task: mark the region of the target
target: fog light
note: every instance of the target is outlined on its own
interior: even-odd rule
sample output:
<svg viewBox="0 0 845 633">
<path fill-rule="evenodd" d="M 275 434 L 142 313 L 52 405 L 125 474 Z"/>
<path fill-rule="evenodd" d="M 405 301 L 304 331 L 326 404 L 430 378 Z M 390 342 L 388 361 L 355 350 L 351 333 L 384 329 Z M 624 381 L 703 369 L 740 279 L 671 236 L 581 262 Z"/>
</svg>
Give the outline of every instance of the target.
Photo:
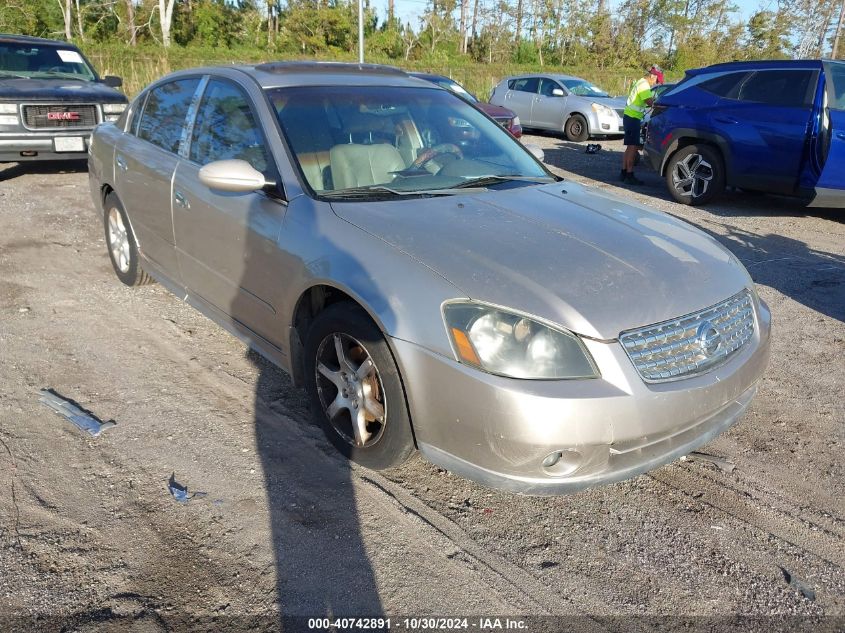
<svg viewBox="0 0 845 633">
<path fill-rule="evenodd" d="M 610 125 L 605 123 L 601 123 L 601 128 L 605 130 L 609 130 L 610 129 Z"/>
<path fill-rule="evenodd" d="M 564 449 L 553 452 L 546 456 L 542 462 L 543 469 L 549 475 L 558 477 L 570 475 L 580 468 L 583 463 L 583 456 L 578 450 L 572 449 Z"/>
<path fill-rule="evenodd" d="M 28 150 L 26 151 L 21 151 L 20 154 L 23 157 L 34 157 L 38 155 L 37 151 Z"/>
</svg>

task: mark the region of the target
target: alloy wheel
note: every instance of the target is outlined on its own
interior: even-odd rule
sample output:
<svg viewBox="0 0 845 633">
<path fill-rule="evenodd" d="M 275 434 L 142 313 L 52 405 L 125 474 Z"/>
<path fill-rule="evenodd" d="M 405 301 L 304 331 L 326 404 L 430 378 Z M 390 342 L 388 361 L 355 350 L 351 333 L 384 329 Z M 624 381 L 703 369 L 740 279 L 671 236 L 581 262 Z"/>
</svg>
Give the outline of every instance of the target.
<svg viewBox="0 0 845 633">
<path fill-rule="evenodd" d="M 323 339 L 318 348 L 315 368 L 317 388 L 320 405 L 335 431 L 348 443 L 359 448 L 373 445 L 383 436 L 386 420 L 386 402 L 385 393 L 378 369 L 363 344 L 347 334 L 333 333 Z"/>
<path fill-rule="evenodd" d="M 681 195 L 695 199 L 705 195 L 714 177 L 713 167 L 701 154 L 693 153 L 680 160 L 676 163 L 672 173 L 673 184 L 677 192 Z"/>
<path fill-rule="evenodd" d="M 130 246 L 128 233 L 121 214 L 119 210 L 115 208 L 110 208 L 108 216 L 108 234 L 109 248 L 116 266 L 123 273 L 128 273 L 130 266 Z"/>
</svg>

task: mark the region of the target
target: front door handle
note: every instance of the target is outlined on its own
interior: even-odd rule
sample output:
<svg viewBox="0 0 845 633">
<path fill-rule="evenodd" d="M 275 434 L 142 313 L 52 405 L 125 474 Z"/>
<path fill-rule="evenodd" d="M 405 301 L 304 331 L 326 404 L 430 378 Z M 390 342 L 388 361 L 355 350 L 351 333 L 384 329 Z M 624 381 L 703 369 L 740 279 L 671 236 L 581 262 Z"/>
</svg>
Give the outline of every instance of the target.
<svg viewBox="0 0 845 633">
<path fill-rule="evenodd" d="M 738 122 L 737 120 L 729 117 L 714 117 L 714 120 L 721 123 L 728 124 L 737 124 Z"/>
<path fill-rule="evenodd" d="M 174 199 L 176 204 L 180 207 L 186 209 L 190 209 L 190 204 L 186 196 L 182 192 L 178 191 L 174 191 Z"/>
<path fill-rule="evenodd" d="M 845 132 L 844 132 L 841 131 L 836 133 L 837 138 L 841 140 L 845 140 Z"/>
<path fill-rule="evenodd" d="M 117 167 L 123 171 L 126 171 L 128 167 L 126 161 L 123 157 L 119 156 L 117 156 L 115 160 Z"/>
</svg>

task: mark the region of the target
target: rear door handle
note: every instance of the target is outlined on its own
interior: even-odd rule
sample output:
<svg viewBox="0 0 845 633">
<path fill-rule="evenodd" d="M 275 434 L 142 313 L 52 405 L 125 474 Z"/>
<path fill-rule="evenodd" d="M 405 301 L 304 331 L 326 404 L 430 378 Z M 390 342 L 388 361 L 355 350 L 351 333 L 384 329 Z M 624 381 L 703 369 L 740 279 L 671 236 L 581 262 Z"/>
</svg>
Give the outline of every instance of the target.
<svg viewBox="0 0 845 633">
<path fill-rule="evenodd" d="M 117 167 L 123 171 L 127 171 L 127 164 L 124 158 L 120 156 L 117 156 L 115 160 Z"/>
<path fill-rule="evenodd" d="M 737 120 L 729 117 L 714 117 L 714 120 L 721 123 L 728 124 L 737 124 L 738 122 Z"/>
<path fill-rule="evenodd" d="M 181 207 L 185 209 L 190 209 L 190 204 L 188 200 L 184 194 L 179 191 L 174 191 L 174 199 L 176 204 Z"/>
<path fill-rule="evenodd" d="M 841 140 L 845 140 L 845 132 L 841 132 L 841 131 L 836 133 L 837 138 Z"/>
</svg>

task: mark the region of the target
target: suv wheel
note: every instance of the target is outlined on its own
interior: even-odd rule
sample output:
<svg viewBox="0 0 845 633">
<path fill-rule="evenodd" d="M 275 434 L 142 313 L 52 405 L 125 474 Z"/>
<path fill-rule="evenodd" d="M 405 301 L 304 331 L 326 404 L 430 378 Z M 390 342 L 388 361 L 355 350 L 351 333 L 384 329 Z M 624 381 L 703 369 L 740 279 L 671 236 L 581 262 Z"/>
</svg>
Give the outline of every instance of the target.
<svg viewBox="0 0 845 633">
<path fill-rule="evenodd" d="M 575 142 L 582 142 L 587 140 L 589 136 L 589 127 L 585 118 L 579 114 L 573 114 L 566 122 L 564 126 L 564 132 L 567 140 Z"/>
<path fill-rule="evenodd" d="M 666 170 L 666 180 L 668 188 L 673 198 L 679 203 L 694 206 L 706 204 L 722 193 L 725 187 L 725 173 L 724 164 L 718 151 L 709 145 L 688 145 L 678 151 L 670 158 Z"/>
</svg>

